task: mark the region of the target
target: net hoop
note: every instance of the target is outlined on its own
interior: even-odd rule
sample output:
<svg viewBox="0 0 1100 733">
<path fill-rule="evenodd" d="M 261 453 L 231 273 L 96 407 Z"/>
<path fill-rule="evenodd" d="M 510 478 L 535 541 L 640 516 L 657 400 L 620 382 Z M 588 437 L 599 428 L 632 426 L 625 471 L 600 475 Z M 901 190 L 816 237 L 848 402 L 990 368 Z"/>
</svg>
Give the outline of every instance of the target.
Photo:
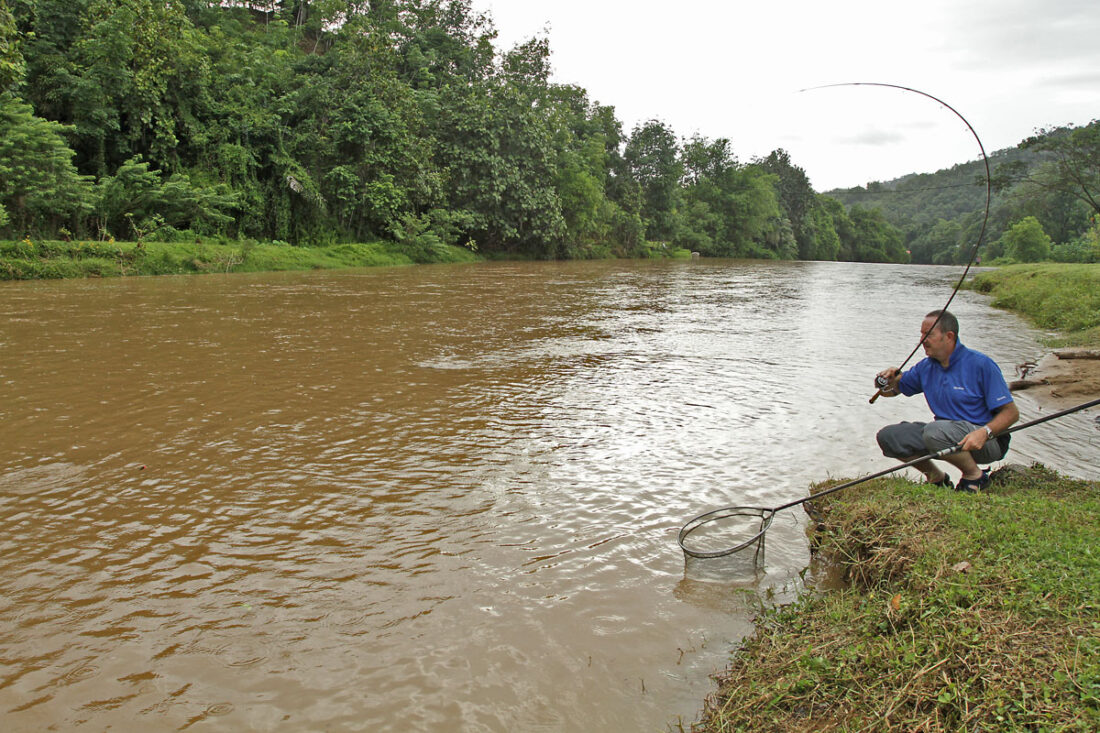
<svg viewBox="0 0 1100 733">
<path fill-rule="evenodd" d="M 696 558 L 714 558 L 726 556 L 743 550 L 757 543 L 757 553 L 763 548 L 764 537 L 775 515 L 775 509 L 754 507 L 732 506 L 709 511 L 690 520 L 678 532 L 678 543 L 686 556 Z M 760 526 L 756 534 L 734 546 L 724 549 L 707 551 L 689 548 L 686 543 L 687 538 L 696 530 L 710 523 L 737 516 L 752 516 L 761 519 Z"/>
</svg>

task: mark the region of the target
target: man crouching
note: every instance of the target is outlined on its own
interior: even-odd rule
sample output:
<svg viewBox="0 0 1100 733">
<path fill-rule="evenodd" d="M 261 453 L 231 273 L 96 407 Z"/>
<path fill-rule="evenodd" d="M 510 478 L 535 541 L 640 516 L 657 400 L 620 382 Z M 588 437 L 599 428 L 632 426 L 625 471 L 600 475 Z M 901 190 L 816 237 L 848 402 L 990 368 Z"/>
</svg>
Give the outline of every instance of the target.
<svg viewBox="0 0 1100 733">
<path fill-rule="evenodd" d="M 1010 435 L 993 437 L 1019 420 L 1019 413 L 1000 369 L 990 357 L 966 347 L 958 340 L 959 326 L 957 318 L 949 312 L 936 310 L 926 315 L 922 323 L 921 330 L 926 357 L 904 373 L 893 367 L 878 373 L 888 381 L 882 392 L 883 396 L 911 395 L 923 392 L 935 419 L 928 423 L 904 422 L 884 427 L 876 436 L 883 455 L 908 462 L 950 446 L 958 445 L 960 451 L 943 456 L 943 460 L 957 467 L 963 473 L 955 490 L 974 493 L 989 486 L 989 473 L 978 466 L 1001 460 L 1008 450 Z M 952 488 L 950 478 L 930 458 L 914 465 L 933 484 Z"/>
</svg>

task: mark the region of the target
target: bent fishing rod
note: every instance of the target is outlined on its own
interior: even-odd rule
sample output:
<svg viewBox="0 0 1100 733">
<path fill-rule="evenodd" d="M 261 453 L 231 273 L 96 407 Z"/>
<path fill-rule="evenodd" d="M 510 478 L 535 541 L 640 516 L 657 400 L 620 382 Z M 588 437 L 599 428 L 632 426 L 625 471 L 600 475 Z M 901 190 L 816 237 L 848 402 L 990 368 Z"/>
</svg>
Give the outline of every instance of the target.
<svg viewBox="0 0 1100 733">
<path fill-rule="evenodd" d="M 913 88 L 895 84 L 875 82 L 846 82 L 810 87 L 799 91 L 803 92 L 847 86 L 872 86 L 896 89 L 917 94 L 932 100 L 947 108 L 964 123 L 977 142 L 985 168 L 986 182 L 986 193 L 985 210 L 981 228 L 967 264 L 963 273 L 947 301 L 937 316 L 931 327 L 925 332 L 913 350 L 905 359 L 898 368 L 899 373 L 923 345 L 953 301 L 966 278 L 976 258 L 986 233 L 990 212 L 992 189 L 992 182 L 989 161 L 983 144 L 975 129 L 965 117 L 948 103 L 926 92 Z M 888 386 L 888 380 L 883 377 L 876 377 L 877 392 L 868 401 L 873 404 Z"/>
<path fill-rule="evenodd" d="M 727 556 L 761 542 L 775 515 L 779 512 L 826 496 L 854 486 L 918 464 L 927 460 L 941 458 L 961 450 L 960 444 L 955 444 L 889 468 L 841 484 L 773 508 L 735 506 L 709 511 L 690 520 L 681 529 L 678 536 L 678 542 L 686 556 L 698 558 L 714 558 Z M 731 548 L 713 551 L 705 551 L 690 548 L 684 543 L 688 536 L 697 529 L 711 522 L 729 518 L 733 516 L 752 516 L 761 519 L 760 527 L 753 536 Z M 1100 398 L 1092 400 L 1012 427 L 993 434 L 990 440 L 1083 410 L 1100 405 Z"/>
</svg>

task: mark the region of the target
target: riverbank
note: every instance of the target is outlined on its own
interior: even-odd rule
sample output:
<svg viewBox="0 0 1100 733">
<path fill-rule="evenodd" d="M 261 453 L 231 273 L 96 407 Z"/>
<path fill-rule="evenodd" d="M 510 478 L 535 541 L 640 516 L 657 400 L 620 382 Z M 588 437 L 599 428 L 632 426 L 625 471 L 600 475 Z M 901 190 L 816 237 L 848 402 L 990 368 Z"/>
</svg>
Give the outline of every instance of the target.
<svg viewBox="0 0 1100 733">
<path fill-rule="evenodd" d="M 1009 266 L 981 272 L 967 283 L 967 288 L 991 295 L 991 305 L 1020 313 L 1041 328 L 1050 329 L 1050 336 L 1044 341 L 1052 350 L 1033 363 L 1017 365 L 1017 379 L 1011 385 L 1014 391 L 1028 390 L 1028 394 L 1040 402 L 1055 408 L 1062 408 L 1100 396 L 1100 336 L 1100 264 L 1045 264 Z"/>
<path fill-rule="evenodd" d="M 828 559 L 847 583 L 845 589 L 804 595 L 798 602 L 767 613 L 733 658 L 694 731 L 962 730 L 973 731 L 1030 730 L 1090 731 L 1100 729 L 1100 556 L 1100 483 L 1069 479 L 1040 466 L 1001 470 L 987 493 L 962 495 L 899 478 L 879 479 L 816 502 L 813 541 L 819 560 Z"/>
<path fill-rule="evenodd" d="M 314 247 L 294 246 L 284 243 L 261 243 L 249 240 L 223 242 L 198 240 L 191 242 L 38 241 L 0 241 L 0 280 L 21 280 L 276 271 L 332 269 L 440 263 L 470 263 L 488 259 L 466 248 L 441 244 L 417 247 L 386 241 L 351 243 Z M 691 258 L 689 250 L 667 248 L 662 243 L 652 243 L 642 250 L 649 257 L 674 259 Z"/>
<path fill-rule="evenodd" d="M 183 274 L 301 270 L 403 265 L 439 262 L 473 262 L 483 259 L 469 250 L 459 247 L 439 245 L 414 251 L 391 242 L 350 243 L 321 247 L 298 247 L 280 243 L 260 243 L 247 240 L 222 243 L 200 240 L 189 242 L 37 241 L 0 241 L 0 280 L 17 280 Z"/>
</svg>

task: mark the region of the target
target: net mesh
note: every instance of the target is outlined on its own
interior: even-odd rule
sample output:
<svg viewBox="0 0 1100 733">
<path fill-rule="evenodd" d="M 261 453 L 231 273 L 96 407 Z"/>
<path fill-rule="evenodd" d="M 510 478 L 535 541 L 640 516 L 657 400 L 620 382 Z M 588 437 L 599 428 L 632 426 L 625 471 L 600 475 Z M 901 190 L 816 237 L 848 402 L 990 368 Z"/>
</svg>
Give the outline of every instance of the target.
<svg viewBox="0 0 1100 733">
<path fill-rule="evenodd" d="M 710 558 L 697 558 L 684 553 L 684 577 L 689 580 L 707 583 L 718 583 L 724 586 L 736 586 L 746 588 L 758 589 L 761 583 L 768 575 L 761 558 L 752 548 L 742 552 Z"/>
</svg>

